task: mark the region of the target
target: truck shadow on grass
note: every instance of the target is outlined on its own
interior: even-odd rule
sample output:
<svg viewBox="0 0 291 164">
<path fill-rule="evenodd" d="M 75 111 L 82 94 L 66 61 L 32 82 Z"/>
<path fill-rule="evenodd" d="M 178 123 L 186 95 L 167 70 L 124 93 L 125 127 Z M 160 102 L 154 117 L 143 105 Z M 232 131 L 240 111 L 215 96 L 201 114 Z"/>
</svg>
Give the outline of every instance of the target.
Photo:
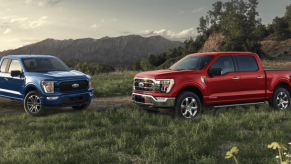
<svg viewBox="0 0 291 164">
<path fill-rule="evenodd" d="M 10 112 L 18 114 L 22 114 L 26 113 L 24 109 L 23 103 L 22 101 L 12 100 L 5 98 L 0 98 L 0 111 L 3 112 Z M 64 108 L 59 108 L 46 110 L 45 114 L 42 116 L 48 116 L 63 113 L 69 113 L 78 112 L 82 112 L 82 109 L 81 111 L 72 109 L 71 107 L 62 107 Z"/>
</svg>

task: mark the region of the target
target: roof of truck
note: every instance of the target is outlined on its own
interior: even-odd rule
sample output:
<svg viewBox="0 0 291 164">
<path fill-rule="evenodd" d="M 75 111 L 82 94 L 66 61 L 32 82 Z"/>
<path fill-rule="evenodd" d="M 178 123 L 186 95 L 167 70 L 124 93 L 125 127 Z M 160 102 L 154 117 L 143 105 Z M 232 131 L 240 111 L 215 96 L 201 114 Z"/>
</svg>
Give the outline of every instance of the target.
<svg viewBox="0 0 291 164">
<path fill-rule="evenodd" d="M 232 51 L 234 52 L 208 52 L 198 53 L 188 54 L 192 56 L 197 55 L 240 55 L 247 54 L 252 55 L 250 54 L 254 54 L 256 53 L 248 52 L 238 52 Z"/>
<path fill-rule="evenodd" d="M 55 56 L 47 55 L 9 55 L 7 56 L 3 56 L 3 58 L 10 58 L 17 59 L 32 58 L 53 58 L 51 57 L 55 58 Z"/>
</svg>

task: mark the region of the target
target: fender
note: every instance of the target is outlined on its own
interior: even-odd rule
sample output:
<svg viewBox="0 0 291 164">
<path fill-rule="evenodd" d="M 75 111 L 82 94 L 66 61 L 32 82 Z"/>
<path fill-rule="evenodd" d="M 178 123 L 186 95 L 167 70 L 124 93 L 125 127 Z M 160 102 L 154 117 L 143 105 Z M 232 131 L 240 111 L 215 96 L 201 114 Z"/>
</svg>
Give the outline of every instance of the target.
<svg viewBox="0 0 291 164">
<path fill-rule="evenodd" d="M 290 88 L 291 86 L 290 81 L 286 78 L 279 78 L 281 79 L 276 79 L 276 81 L 271 82 L 271 86 L 270 84 L 271 88 L 270 89 L 272 90 L 269 90 L 273 93 L 275 88 L 277 85 L 278 84 L 282 82 L 287 82 L 285 83 L 289 84 Z"/>
<path fill-rule="evenodd" d="M 23 97 L 25 97 L 25 93 L 28 87 L 32 87 L 36 89 L 40 95 L 41 97 L 43 94 L 43 90 L 42 92 L 41 88 L 37 87 L 37 85 L 34 85 L 36 84 L 29 82 L 31 83 L 27 83 L 24 87 L 23 92 Z"/>
<path fill-rule="evenodd" d="M 174 96 L 176 97 L 179 91 L 183 88 L 188 86 L 192 86 L 195 87 L 201 91 L 202 95 L 206 95 L 206 86 L 202 85 L 201 84 L 194 81 L 189 81 L 182 83 L 180 86 L 180 83 L 178 87 L 177 85 L 177 88 L 174 90 L 173 95 Z"/>
</svg>

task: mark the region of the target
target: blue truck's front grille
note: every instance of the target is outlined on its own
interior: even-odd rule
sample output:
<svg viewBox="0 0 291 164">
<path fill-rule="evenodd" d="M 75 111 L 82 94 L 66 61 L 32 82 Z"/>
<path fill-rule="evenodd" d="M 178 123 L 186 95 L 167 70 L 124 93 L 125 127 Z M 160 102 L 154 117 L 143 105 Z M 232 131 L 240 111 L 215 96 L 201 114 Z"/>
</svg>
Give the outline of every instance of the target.
<svg viewBox="0 0 291 164">
<path fill-rule="evenodd" d="M 61 82 L 58 87 L 60 91 L 66 91 L 79 90 L 86 89 L 88 86 L 88 81 L 86 80 L 81 80 L 79 81 L 75 81 Z M 76 85 L 77 84 L 79 85 Z"/>
</svg>

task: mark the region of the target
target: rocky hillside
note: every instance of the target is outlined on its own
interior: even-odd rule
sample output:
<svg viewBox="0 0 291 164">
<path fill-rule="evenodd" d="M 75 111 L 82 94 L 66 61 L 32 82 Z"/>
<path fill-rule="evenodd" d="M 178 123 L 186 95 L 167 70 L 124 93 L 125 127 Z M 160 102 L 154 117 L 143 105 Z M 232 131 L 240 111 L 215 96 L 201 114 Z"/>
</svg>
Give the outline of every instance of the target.
<svg viewBox="0 0 291 164">
<path fill-rule="evenodd" d="M 277 41 L 274 35 L 270 35 L 262 41 L 260 42 L 262 45 L 262 50 L 267 54 L 273 57 L 277 57 L 280 58 L 285 57 L 290 58 L 291 56 L 291 38 L 286 40 L 281 41 Z"/>
<path fill-rule="evenodd" d="M 100 39 L 95 39 L 89 38 L 73 40 L 60 40 L 48 39 L 29 45 L 13 50 L 9 50 L 0 52 L 0 57 L 7 55 L 22 54 L 40 54 L 57 56 L 64 61 L 68 61 L 70 60 L 77 59 L 81 61 L 87 61 L 104 62 L 114 64 L 131 64 L 142 59 L 147 57 L 148 53 L 158 54 L 176 46 L 184 46 L 184 43 L 177 41 L 171 41 L 166 39 L 161 36 L 157 36 L 149 37 L 145 38 L 138 35 L 130 35 L 126 36 L 122 36 L 113 38 L 109 37 L 105 37 Z"/>
<path fill-rule="evenodd" d="M 202 47 L 199 51 L 200 52 L 212 52 L 216 51 L 215 52 L 219 51 L 218 48 L 218 42 L 223 40 L 224 38 L 224 36 L 220 33 L 214 33 L 212 34 L 211 34 Z"/>
<path fill-rule="evenodd" d="M 275 57 L 276 60 L 282 60 L 291 61 L 291 39 L 289 39 L 281 41 L 277 41 L 273 34 L 269 36 L 264 39 L 264 40 L 260 42 L 262 45 L 261 50 L 262 48 L 263 52 L 271 57 Z M 208 52 L 219 51 L 218 48 L 218 42 L 223 40 L 224 38 L 224 36 L 220 33 L 213 33 L 215 34 L 211 34 L 202 47 L 199 52 Z"/>
</svg>

